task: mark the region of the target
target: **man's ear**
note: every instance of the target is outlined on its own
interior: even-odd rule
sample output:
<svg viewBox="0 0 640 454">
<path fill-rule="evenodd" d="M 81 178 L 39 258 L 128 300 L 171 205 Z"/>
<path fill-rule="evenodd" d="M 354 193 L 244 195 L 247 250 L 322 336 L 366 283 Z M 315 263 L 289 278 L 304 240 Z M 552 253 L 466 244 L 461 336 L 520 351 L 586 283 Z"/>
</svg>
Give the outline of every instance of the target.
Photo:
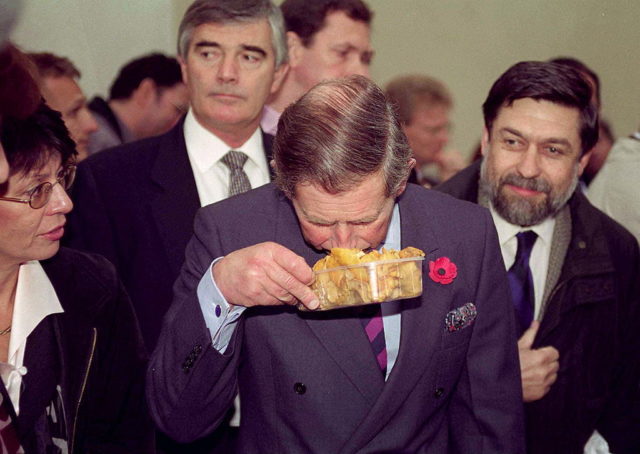
<svg viewBox="0 0 640 454">
<path fill-rule="evenodd" d="M 140 106 L 146 106 L 152 103 L 156 99 L 157 95 L 157 87 L 154 81 L 150 78 L 144 78 L 140 83 L 133 93 L 133 98 L 136 104 Z"/>
<path fill-rule="evenodd" d="M 289 66 L 287 63 L 283 63 L 275 70 L 274 75 L 273 81 L 270 89 L 270 93 L 272 95 L 278 91 L 282 85 L 283 81 L 284 81 L 285 77 L 289 70 Z"/>
<path fill-rule="evenodd" d="M 581 157 L 580 156 L 578 164 L 579 166 L 578 171 L 578 175 L 581 176 L 589 161 L 592 154 L 591 150 L 587 152 Z"/>
<path fill-rule="evenodd" d="M 482 137 L 481 142 L 481 153 L 483 157 L 486 157 L 489 147 L 489 143 L 490 139 L 489 132 L 485 126 L 483 129 Z"/>
<path fill-rule="evenodd" d="M 178 56 L 177 59 L 180 65 L 182 78 L 183 83 L 188 87 L 189 87 L 188 78 L 187 68 L 187 64 L 185 60 L 182 56 Z"/>
<path fill-rule="evenodd" d="M 289 30 L 286 34 L 287 43 L 289 59 L 289 64 L 292 68 L 296 68 L 300 63 L 302 55 L 304 49 L 304 45 L 301 39 L 298 34 Z"/>
</svg>

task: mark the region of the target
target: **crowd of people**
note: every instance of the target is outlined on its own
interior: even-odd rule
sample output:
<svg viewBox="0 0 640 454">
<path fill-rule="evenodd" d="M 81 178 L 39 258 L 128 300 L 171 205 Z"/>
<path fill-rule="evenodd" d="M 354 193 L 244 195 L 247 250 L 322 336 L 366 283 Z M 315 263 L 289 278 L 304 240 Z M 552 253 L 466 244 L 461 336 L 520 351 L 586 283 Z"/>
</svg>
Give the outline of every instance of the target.
<svg viewBox="0 0 640 454">
<path fill-rule="evenodd" d="M 493 83 L 482 106 L 484 125 L 477 154 L 468 166 L 459 152 L 448 149 L 454 96 L 443 82 L 423 74 L 402 74 L 380 88 L 370 78 L 373 12 L 363 0 L 284 0 L 279 7 L 270 0 L 194 0 L 180 21 L 176 58 L 156 53 L 138 57 L 121 67 L 105 97 L 86 98 L 78 83 L 81 72 L 69 58 L 46 51 L 24 53 L 10 42 L 10 32 L 21 3 L 1 4 L 0 56 L 0 453 L 113 453 L 258 454 L 310 453 L 611 454 L 640 452 L 640 286 L 640 209 L 631 181 L 640 169 L 640 131 L 616 140 L 602 116 L 598 74 L 574 57 L 515 62 Z M 422 292 L 418 297 L 321 311 L 312 286 L 314 262 L 341 248 L 365 251 L 405 249 L 423 250 Z"/>
</svg>

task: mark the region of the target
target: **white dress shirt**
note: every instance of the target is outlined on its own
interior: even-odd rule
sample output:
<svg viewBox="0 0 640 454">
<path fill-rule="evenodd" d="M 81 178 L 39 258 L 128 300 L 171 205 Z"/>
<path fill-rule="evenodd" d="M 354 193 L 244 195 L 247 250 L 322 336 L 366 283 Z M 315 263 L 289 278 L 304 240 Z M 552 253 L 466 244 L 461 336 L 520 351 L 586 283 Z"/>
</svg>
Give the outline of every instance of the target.
<svg viewBox="0 0 640 454">
<path fill-rule="evenodd" d="M 65 312 L 49 279 L 38 261 L 30 261 L 20 266 L 12 320 L 11 336 L 9 346 L 7 363 L 0 362 L 0 374 L 16 412 L 19 415 L 19 401 L 22 382 L 22 377 L 28 373 L 24 363 L 24 357 L 27 338 L 35 329 L 43 319 L 52 314 Z"/>
<path fill-rule="evenodd" d="M 232 149 L 244 152 L 248 158 L 243 168 L 249 179 L 252 188 L 256 188 L 269 182 L 269 165 L 266 160 L 261 131 L 258 127 L 251 137 L 240 147 L 232 148 L 215 135 L 203 127 L 196 119 L 191 108 L 185 118 L 184 127 L 184 132 L 186 147 L 201 205 L 203 206 L 228 198 L 230 170 L 221 160 L 226 153 Z"/>
<path fill-rule="evenodd" d="M 532 250 L 529 262 L 529 266 L 531 270 L 534 288 L 534 319 L 539 319 L 547 276 L 551 245 L 555 223 L 555 218 L 548 218 L 538 225 L 524 228 L 520 226 L 514 225 L 509 223 L 490 207 L 491 214 L 497 231 L 502 254 L 507 271 L 514 263 L 517 250 L 517 240 L 516 236 L 520 231 L 533 230 L 538 236 Z"/>
</svg>

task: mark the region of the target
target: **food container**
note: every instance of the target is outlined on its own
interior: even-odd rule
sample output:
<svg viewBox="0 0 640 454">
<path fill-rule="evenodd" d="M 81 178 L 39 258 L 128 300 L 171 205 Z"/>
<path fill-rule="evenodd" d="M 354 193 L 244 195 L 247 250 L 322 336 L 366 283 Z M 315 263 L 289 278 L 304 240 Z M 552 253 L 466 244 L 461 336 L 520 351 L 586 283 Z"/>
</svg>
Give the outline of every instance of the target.
<svg viewBox="0 0 640 454">
<path fill-rule="evenodd" d="M 330 268 L 314 272 L 315 279 L 311 287 L 321 303 L 317 310 L 324 310 L 397 300 L 416 297 L 422 294 L 422 265 L 424 256 L 375 261 L 360 264 Z M 304 306 L 300 304 L 298 308 L 305 310 Z"/>
</svg>

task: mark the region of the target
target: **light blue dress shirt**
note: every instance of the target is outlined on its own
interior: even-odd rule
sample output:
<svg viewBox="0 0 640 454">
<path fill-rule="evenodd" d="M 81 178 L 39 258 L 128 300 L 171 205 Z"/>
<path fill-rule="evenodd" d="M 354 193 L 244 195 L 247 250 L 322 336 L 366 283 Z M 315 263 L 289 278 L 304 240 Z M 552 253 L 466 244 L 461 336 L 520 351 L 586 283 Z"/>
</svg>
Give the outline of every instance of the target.
<svg viewBox="0 0 640 454">
<path fill-rule="evenodd" d="M 239 318 L 246 308 L 242 306 L 233 306 L 228 303 L 217 286 L 211 272 L 212 267 L 221 257 L 214 260 L 199 283 L 197 290 L 198 299 L 207 327 L 211 334 L 213 347 L 222 354 L 227 348 Z M 401 300 L 381 304 L 387 354 L 387 379 L 391 372 L 398 355 L 401 327 Z M 391 220 L 386 237 L 380 248 L 401 250 L 401 244 L 400 214 L 397 203 L 393 211 Z"/>
</svg>

